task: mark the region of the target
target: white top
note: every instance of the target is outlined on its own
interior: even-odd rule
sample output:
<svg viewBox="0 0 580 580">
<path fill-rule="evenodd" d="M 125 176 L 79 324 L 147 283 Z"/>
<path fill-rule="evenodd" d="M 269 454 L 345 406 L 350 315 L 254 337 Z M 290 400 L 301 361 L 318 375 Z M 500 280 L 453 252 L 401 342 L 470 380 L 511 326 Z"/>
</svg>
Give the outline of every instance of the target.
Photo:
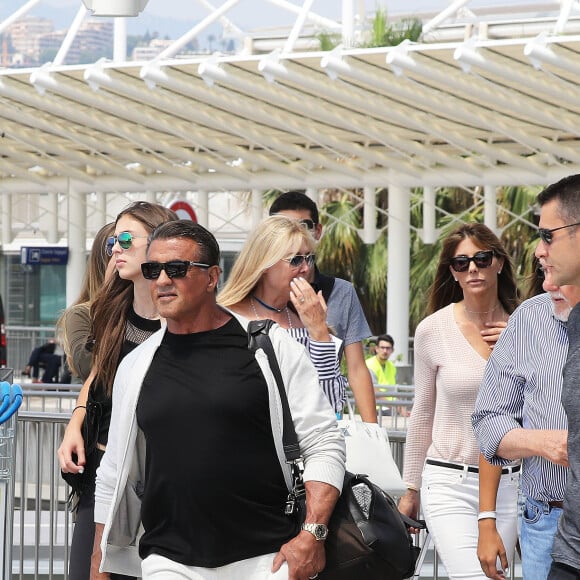
<svg viewBox="0 0 580 580">
<path fill-rule="evenodd" d="M 454 317 L 454 304 L 450 304 L 421 321 L 416 330 L 414 343 L 415 357 L 414 371 L 415 398 L 407 434 L 403 479 L 408 484 L 420 488 L 423 463 L 428 457 L 478 466 L 479 449 L 472 427 L 471 418 L 487 360 L 474 350 L 459 328 Z"/>
</svg>

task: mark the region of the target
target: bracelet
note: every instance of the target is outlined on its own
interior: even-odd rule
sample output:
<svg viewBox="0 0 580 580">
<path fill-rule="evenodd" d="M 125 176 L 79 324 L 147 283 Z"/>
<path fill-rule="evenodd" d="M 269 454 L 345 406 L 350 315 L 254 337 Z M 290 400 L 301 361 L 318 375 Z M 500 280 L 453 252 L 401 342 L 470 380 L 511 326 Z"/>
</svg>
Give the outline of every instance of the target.
<svg viewBox="0 0 580 580">
<path fill-rule="evenodd" d="M 478 521 L 479 521 L 483 519 L 497 519 L 496 512 L 497 511 L 483 511 L 478 514 Z"/>
<path fill-rule="evenodd" d="M 86 409 L 86 406 L 84 405 L 78 405 L 80 406 L 76 406 L 71 413 L 71 417 L 73 415 L 76 410 L 81 409 Z"/>
</svg>

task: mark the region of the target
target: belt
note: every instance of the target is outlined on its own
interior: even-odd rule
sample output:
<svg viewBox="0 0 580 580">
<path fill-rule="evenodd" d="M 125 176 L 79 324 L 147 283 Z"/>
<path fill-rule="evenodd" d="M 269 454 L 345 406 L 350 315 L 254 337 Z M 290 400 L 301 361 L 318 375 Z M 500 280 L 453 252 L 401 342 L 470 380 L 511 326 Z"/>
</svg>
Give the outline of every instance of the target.
<svg viewBox="0 0 580 580">
<path fill-rule="evenodd" d="M 479 468 L 474 466 L 441 461 L 433 459 L 426 459 L 426 464 L 442 467 L 458 470 L 463 470 L 467 468 L 467 471 L 473 473 L 479 473 Z M 521 468 L 521 465 L 517 465 L 512 467 L 506 467 L 502 468 L 502 474 L 515 473 L 519 472 Z M 553 502 L 556 503 L 563 503 L 561 502 Z"/>
<path fill-rule="evenodd" d="M 547 502 L 550 509 L 555 508 L 563 509 L 563 501 L 559 500 L 555 500 Z"/>
</svg>

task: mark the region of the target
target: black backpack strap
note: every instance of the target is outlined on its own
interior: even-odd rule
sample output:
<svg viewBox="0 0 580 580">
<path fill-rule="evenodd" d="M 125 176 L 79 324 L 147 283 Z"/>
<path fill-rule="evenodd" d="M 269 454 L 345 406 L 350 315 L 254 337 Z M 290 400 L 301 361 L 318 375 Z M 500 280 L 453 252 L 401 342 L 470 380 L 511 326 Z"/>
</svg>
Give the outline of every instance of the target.
<svg viewBox="0 0 580 580">
<path fill-rule="evenodd" d="M 267 356 L 270 368 L 276 380 L 283 411 L 283 446 L 286 462 L 291 465 L 293 482 L 286 501 L 285 512 L 288 516 L 294 514 L 305 497 L 305 490 L 302 476 L 303 468 L 303 463 L 284 384 L 281 372 L 269 334 L 270 329 L 274 323 L 271 319 L 250 321 L 248 325 L 248 338 L 250 350 L 254 351 L 261 348 Z"/>
<path fill-rule="evenodd" d="M 301 455 L 297 438 L 293 423 L 286 392 L 282 376 L 280 369 L 269 334 L 270 329 L 274 323 L 271 319 L 249 321 L 248 329 L 249 349 L 254 351 L 260 348 L 264 351 L 268 358 L 270 368 L 276 380 L 283 411 L 283 444 L 286 460 L 290 462 L 301 459 Z"/>
</svg>

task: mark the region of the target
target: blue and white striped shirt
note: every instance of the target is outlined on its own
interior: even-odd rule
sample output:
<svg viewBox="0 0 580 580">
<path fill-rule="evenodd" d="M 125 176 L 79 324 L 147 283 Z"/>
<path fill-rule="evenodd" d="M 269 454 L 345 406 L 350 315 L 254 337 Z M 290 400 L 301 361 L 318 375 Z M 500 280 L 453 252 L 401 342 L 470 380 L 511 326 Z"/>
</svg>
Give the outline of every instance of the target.
<svg viewBox="0 0 580 580">
<path fill-rule="evenodd" d="M 486 459 L 493 464 L 508 464 L 512 462 L 496 456 L 499 444 L 507 432 L 517 428 L 559 430 L 567 428 L 567 419 L 561 402 L 562 382 L 562 372 L 568 349 L 568 338 L 566 325 L 554 317 L 551 300 L 548 294 L 543 294 L 523 302 L 510 317 L 507 327 L 502 333 L 486 365 L 484 376 L 472 418 L 473 425 L 480 448 Z M 563 500 L 567 469 L 538 456 L 523 459 L 522 478 L 522 490 L 525 495 L 539 501 Z"/>
<path fill-rule="evenodd" d="M 338 413 L 342 413 L 346 398 L 346 389 L 348 382 L 346 378 L 341 372 L 338 351 L 340 350 L 339 339 L 335 339 L 331 337 L 331 341 L 327 342 L 323 342 L 315 341 L 311 339 L 306 328 L 288 328 L 287 331 L 293 338 L 305 346 L 311 360 L 317 371 L 320 385 L 334 411 Z"/>
</svg>

